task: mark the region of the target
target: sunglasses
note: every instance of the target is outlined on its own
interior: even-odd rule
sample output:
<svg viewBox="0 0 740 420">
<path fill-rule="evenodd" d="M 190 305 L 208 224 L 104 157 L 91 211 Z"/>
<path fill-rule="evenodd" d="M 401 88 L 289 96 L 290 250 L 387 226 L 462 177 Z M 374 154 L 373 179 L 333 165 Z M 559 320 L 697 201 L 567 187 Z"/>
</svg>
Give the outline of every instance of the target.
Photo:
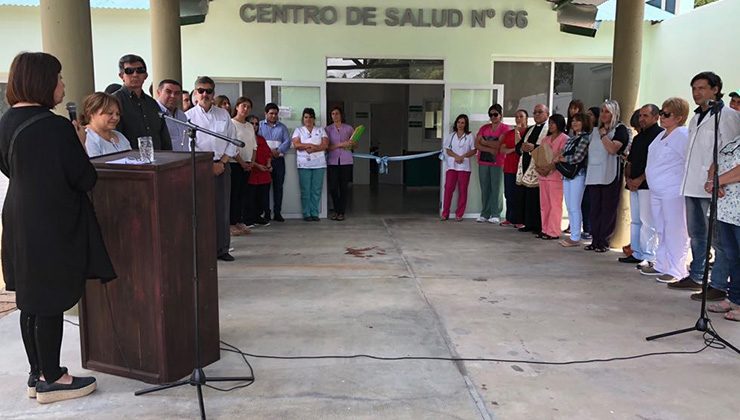
<svg viewBox="0 0 740 420">
<path fill-rule="evenodd" d="M 490 113 L 489 116 L 490 117 L 497 117 L 501 115 L 497 112 L 492 112 L 494 113 Z"/>
<path fill-rule="evenodd" d="M 212 88 L 197 88 L 196 91 L 200 94 L 207 94 L 209 95 L 214 93 L 214 89 Z"/>
<path fill-rule="evenodd" d="M 138 67 L 128 67 L 123 69 L 123 72 L 128 75 L 131 75 L 135 73 L 139 74 L 143 74 L 147 73 L 147 71 L 146 67 L 142 66 Z"/>
<path fill-rule="evenodd" d="M 659 112 L 659 116 L 666 118 L 670 118 L 672 114 L 672 113 L 661 110 Z"/>
</svg>

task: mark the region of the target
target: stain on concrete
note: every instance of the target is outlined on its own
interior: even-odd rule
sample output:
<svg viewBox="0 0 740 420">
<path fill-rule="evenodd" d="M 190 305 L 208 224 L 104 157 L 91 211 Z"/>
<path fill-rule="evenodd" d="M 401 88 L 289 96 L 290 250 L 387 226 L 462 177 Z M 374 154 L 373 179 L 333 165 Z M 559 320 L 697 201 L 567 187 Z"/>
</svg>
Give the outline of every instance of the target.
<svg viewBox="0 0 740 420">
<path fill-rule="evenodd" d="M 386 251 L 383 249 L 376 246 L 360 248 L 347 247 L 345 250 L 345 255 L 350 255 L 354 256 L 358 258 L 371 258 L 375 255 L 386 255 Z"/>
</svg>

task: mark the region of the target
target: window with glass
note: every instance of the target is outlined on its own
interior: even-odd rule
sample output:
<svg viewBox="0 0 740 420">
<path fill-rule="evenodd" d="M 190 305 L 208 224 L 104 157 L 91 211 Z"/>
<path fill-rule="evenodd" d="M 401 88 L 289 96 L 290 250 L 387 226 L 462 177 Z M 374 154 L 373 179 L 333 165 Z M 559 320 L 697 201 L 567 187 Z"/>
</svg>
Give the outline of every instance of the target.
<svg viewBox="0 0 740 420">
<path fill-rule="evenodd" d="M 503 108 L 504 117 L 514 117 L 518 109 L 532 110 L 536 104 L 543 103 L 548 104 L 550 99 L 550 92 L 551 62 L 529 62 L 495 61 L 494 66 L 494 84 L 502 84 L 505 88 L 505 94 Z"/>
<path fill-rule="evenodd" d="M 567 116 L 568 106 L 571 100 L 576 99 L 581 100 L 586 107 L 597 106 L 610 97 L 612 65 L 608 63 L 555 63 L 555 71 L 553 84 L 551 112 Z"/>
<path fill-rule="evenodd" d="M 327 58 L 327 79 L 390 79 L 413 80 L 444 80 L 444 60 L 392 59 L 359 58 Z"/>
<path fill-rule="evenodd" d="M 586 107 L 597 106 L 610 96 L 612 65 L 608 63 L 551 62 L 529 62 L 495 61 L 494 66 L 494 83 L 505 85 L 505 94 L 503 108 L 507 122 L 512 122 L 517 109 L 524 109 L 531 113 L 535 105 L 542 103 L 548 105 L 553 113 L 567 115 L 568 107 L 571 100 L 578 99 L 582 101 Z"/>
<path fill-rule="evenodd" d="M 649 5 L 662 9 L 670 13 L 676 14 L 677 0 L 648 0 L 646 3 Z"/>
</svg>

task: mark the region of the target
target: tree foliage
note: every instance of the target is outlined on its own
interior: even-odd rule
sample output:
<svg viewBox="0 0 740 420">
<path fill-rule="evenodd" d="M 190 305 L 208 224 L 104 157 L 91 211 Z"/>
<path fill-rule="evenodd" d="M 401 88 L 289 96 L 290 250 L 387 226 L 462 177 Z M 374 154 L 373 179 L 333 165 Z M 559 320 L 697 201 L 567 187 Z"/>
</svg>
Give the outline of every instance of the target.
<svg viewBox="0 0 740 420">
<path fill-rule="evenodd" d="M 718 0 L 694 0 L 694 4 L 695 8 L 698 7 L 717 1 Z"/>
</svg>

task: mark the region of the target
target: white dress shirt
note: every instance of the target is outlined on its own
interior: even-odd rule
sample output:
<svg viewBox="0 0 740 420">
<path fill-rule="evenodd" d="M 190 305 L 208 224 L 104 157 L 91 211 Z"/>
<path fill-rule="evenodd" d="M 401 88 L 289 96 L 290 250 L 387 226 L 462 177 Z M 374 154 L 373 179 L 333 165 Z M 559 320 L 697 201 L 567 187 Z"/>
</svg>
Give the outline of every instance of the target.
<svg viewBox="0 0 740 420">
<path fill-rule="evenodd" d="M 185 113 L 189 121 L 194 124 L 232 139 L 236 139 L 236 129 L 231 120 L 229 113 L 223 109 L 213 105 L 206 112 L 200 105 L 196 105 Z M 196 151 L 214 152 L 214 161 L 220 160 L 224 154 L 231 157 L 237 155 L 237 147 L 230 143 L 202 132 L 198 131 L 196 137 Z"/>
</svg>

